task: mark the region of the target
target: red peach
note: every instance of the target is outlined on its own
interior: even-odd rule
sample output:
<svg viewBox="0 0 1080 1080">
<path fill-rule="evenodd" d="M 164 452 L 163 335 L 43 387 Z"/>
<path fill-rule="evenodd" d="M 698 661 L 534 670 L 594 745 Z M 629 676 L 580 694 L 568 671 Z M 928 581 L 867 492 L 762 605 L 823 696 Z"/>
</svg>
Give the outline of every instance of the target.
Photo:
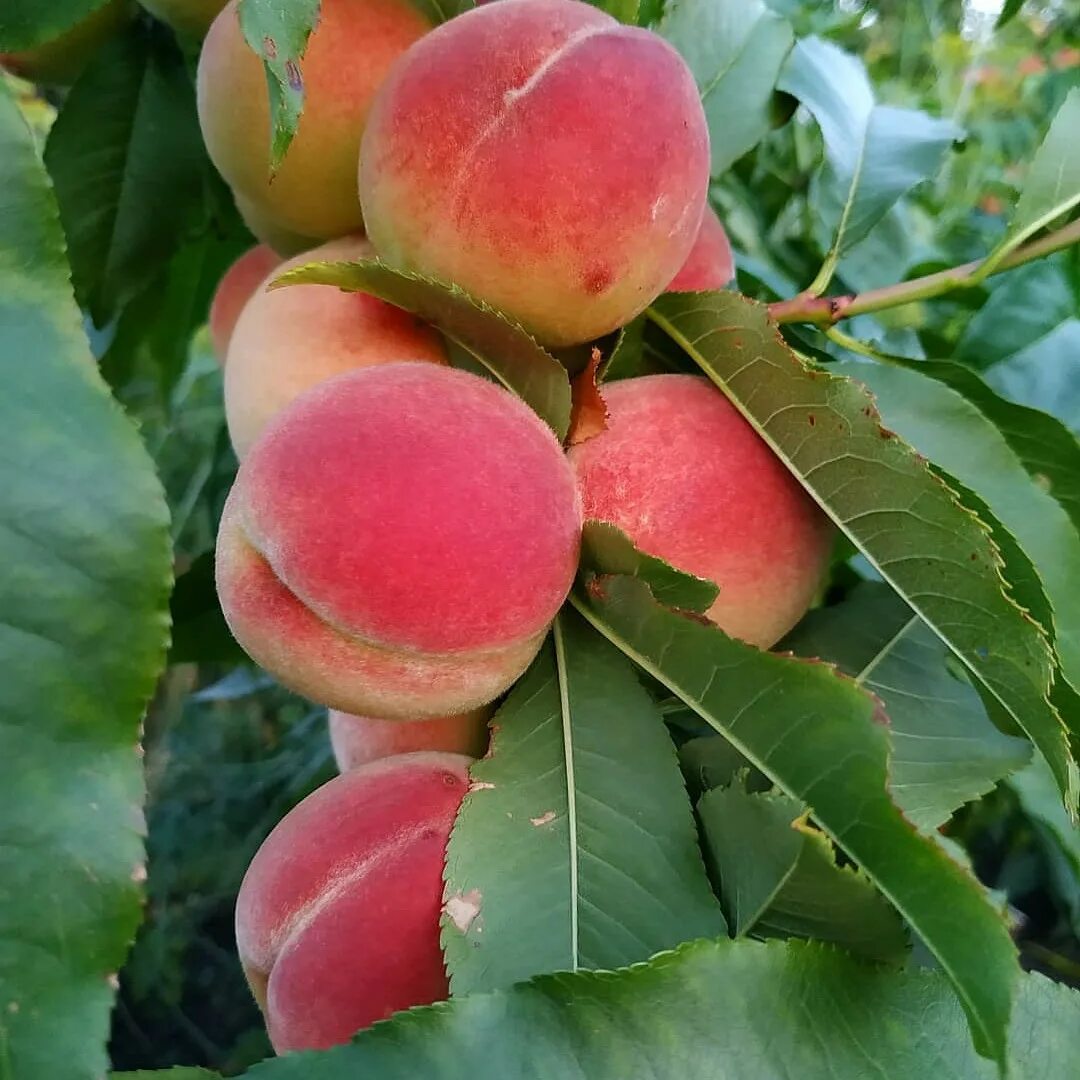
<svg viewBox="0 0 1080 1080">
<path fill-rule="evenodd" d="M 510 686 L 529 664 L 573 582 L 580 539 L 580 510 L 572 472 L 553 434 L 526 405 L 486 379 L 453 369 L 425 363 L 393 363 L 364 368 L 320 383 L 273 419 L 244 460 L 226 504 L 218 537 L 217 582 L 223 610 L 236 638 L 255 660 L 294 690 L 331 707 L 352 713 L 400 719 L 464 712 L 491 701 Z"/>
<path fill-rule="evenodd" d="M 275 1051 L 325 1048 L 348 1040 L 358 1030 L 403 1009 L 444 999 L 449 991 L 438 934 L 446 843 L 468 784 L 469 758 L 457 754 L 417 753 L 380 760 L 333 779 L 302 801 L 270 833 L 247 870 L 236 903 L 237 950 L 252 989 L 264 1012 Z"/>
<path fill-rule="evenodd" d="M 356 173 L 361 136 L 373 96 L 393 61 L 430 28 L 428 20 L 406 0 L 323 0 L 320 15 L 297 74 L 304 87 L 304 107 L 295 138 L 271 182 L 270 163 L 270 118 L 264 65 L 244 41 L 237 17 L 237 0 L 230 0 L 209 29 L 199 61 L 197 82 L 199 117 L 207 150 L 216 167 L 236 193 L 277 228 L 304 236 L 327 240 L 362 228 Z"/>
<path fill-rule="evenodd" d="M 695 81 L 678 53 L 654 33 L 621 24 L 600 10 L 577 0 L 508 0 L 474 9 L 446 23 L 418 42 L 396 63 L 376 97 L 361 146 L 360 189 L 367 229 L 377 251 L 392 264 L 455 283 L 513 317 L 548 345 L 565 346 L 590 340 L 618 327 L 645 308 L 675 275 L 691 250 L 704 207 L 709 167 L 708 132 Z"/>
<path fill-rule="evenodd" d="M 374 254 L 363 237 L 346 237 L 285 261 L 256 289 L 238 318 L 229 346 L 225 378 L 225 407 L 230 436 L 238 456 L 242 459 L 269 420 L 305 390 L 333 376 L 357 368 L 392 361 L 424 361 L 445 365 L 447 356 L 439 333 L 413 315 L 364 293 L 345 291 L 329 285 L 300 285 L 269 289 L 270 280 L 293 268 L 317 261 L 346 261 L 370 257 Z"/>
<path fill-rule="evenodd" d="M 492 711 L 489 706 L 464 713 L 428 719 L 404 720 L 388 720 L 350 714 L 331 709 L 328 716 L 329 735 L 336 763 L 340 772 L 346 772 L 378 759 L 419 751 L 439 751 L 465 754 L 474 758 L 484 755 L 488 739 L 487 720 Z"/>
<path fill-rule="evenodd" d="M 257 289 L 281 261 L 275 252 L 265 245 L 260 244 L 249 249 L 232 264 L 222 277 L 212 299 L 209 315 L 209 329 L 216 356 L 220 362 L 224 363 L 229 342 L 236 324 L 245 305 Z"/>
<path fill-rule="evenodd" d="M 685 292 L 718 290 L 724 288 L 734 277 L 734 262 L 732 250 L 724 227 L 714 210 L 707 208 L 693 247 L 683 267 L 667 287 L 666 292 Z"/>
<path fill-rule="evenodd" d="M 719 596 L 706 615 L 729 635 L 767 649 L 796 624 L 812 601 L 829 558 L 832 534 L 830 523 L 775 454 L 719 390 L 703 377 L 663 374 L 624 380 L 605 386 L 604 395 L 609 412 L 608 429 L 571 449 L 570 458 L 579 480 L 585 518 L 610 522 L 626 532 L 643 551 L 719 585 Z"/>
</svg>

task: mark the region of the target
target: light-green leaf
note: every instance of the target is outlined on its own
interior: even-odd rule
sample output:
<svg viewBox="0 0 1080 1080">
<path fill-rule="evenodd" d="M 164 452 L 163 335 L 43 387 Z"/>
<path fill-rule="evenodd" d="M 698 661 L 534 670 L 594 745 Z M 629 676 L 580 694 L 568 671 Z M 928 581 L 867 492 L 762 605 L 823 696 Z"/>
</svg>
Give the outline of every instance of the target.
<svg viewBox="0 0 1080 1080">
<path fill-rule="evenodd" d="M 442 938 L 454 995 L 500 988 L 542 972 L 621 966 L 645 959 L 686 939 L 723 935 L 726 924 L 706 878 L 691 811 L 671 741 L 661 719 L 627 659 L 570 611 L 559 616 L 551 640 L 494 718 L 492 752 L 471 769 L 472 785 L 448 845 Z"/>
<path fill-rule="evenodd" d="M 436 327 L 469 353 L 508 389 L 523 399 L 553 430 L 561 442 L 566 436 L 570 424 L 571 390 L 566 369 L 515 322 L 456 287 L 412 273 L 395 270 L 376 260 L 352 262 L 314 263 L 294 269 L 274 280 L 273 288 L 304 283 L 322 283 L 353 291 L 362 291 L 416 314 Z"/>
<path fill-rule="evenodd" d="M 0 363 L 5 379 L 0 401 L 0 460 L 5 464 L 0 523 L 0 786 L 0 1073 L 16 1079 L 97 1080 L 104 1072 L 114 978 L 138 925 L 143 858 L 141 831 L 143 776 L 137 751 L 141 716 L 165 657 L 171 554 L 163 495 L 137 434 L 110 396 L 96 371 L 72 292 L 56 205 L 29 132 L 7 90 L 0 83 Z"/>
</svg>

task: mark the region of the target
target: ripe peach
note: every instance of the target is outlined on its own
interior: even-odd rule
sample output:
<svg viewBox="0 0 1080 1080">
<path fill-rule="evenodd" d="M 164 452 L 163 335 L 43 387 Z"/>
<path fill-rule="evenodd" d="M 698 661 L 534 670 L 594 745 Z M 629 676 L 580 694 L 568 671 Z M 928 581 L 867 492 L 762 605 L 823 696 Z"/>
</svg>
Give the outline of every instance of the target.
<svg viewBox="0 0 1080 1080">
<path fill-rule="evenodd" d="M 74 83 L 95 53 L 129 21 L 135 9 L 130 0 L 111 0 L 59 36 L 35 48 L 18 53 L 0 54 L 0 66 L 21 78 L 50 85 L 67 86 Z"/>
<path fill-rule="evenodd" d="M 252 203 L 233 191 L 236 207 L 241 217 L 251 234 L 261 243 L 267 246 L 284 259 L 317 247 L 320 241 L 291 232 L 279 226 L 267 215 L 263 213 Z"/>
<path fill-rule="evenodd" d="M 421 751 L 441 751 L 465 754 L 474 758 L 484 755 L 488 739 L 487 720 L 492 710 L 488 706 L 465 713 L 428 719 L 406 720 L 390 720 L 361 716 L 330 710 L 328 717 L 330 740 L 339 771 L 345 772 L 381 758 Z"/>
<path fill-rule="evenodd" d="M 201 38 L 207 31 L 214 19 L 224 7 L 226 0 L 139 0 L 143 7 L 181 33 L 192 38 Z"/>
<path fill-rule="evenodd" d="M 620 326 L 646 307 L 675 275 L 690 252 L 703 211 L 709 168 L 708 133 L 695 81 L 680 56 L 654 33 L 627 26 L 579 0 L 511 0 L 479 7 L 445 23 L 411 48 L 391 70 L 373 105 L 361 149 L 360 190 L 368 232 L 377 251 L 392 264 L 450 281 L 511 315 L 548 345 L 564 346 L 587 341 Z"/>
<path fill-rule="evenodd" d="M 711 208 L 707 208 L 693 247 L 683 267 L 667 287 L 666 292 L 710 291 L 724 288 L 734 277 L 734 262 L 732 250 L 724 227 L 716 213 Z"/>
<path fill-rule="evenodd" d="M 217 584 L 223 610 L 236 638 L 253 658 L 293 690 L 334 708 L 356 714 L 402 719 L 464 712 L 489 702 L 509 687 L 529 664 L 574 579 L 580 539 L 580 509 L 572 472 L 553 434 L 525 404 L 485 379 L 451 368 L 422 363 L 391 363 L 361 369 L 322 382 L 274 418 L 242 463 L 224 511 L 218 538 Z"/>
<path fill-rule="evenodd" d="M 267 281 L 256 290 L 239 317 L 228 348 L 225 381 L 225 404 L 229 432 L 238 457 L 242 458 L 270 419 L 305 390 L 339 373 L 374 364 L 412 360 L 446 364 L 443 342 L 437 332 L 411 314 L 364 293 L 350 292 L 326 285 L 298 285 L 269 290 Z M 371 247 L 362 237 L 346 237 L 288 260 L 272 276 L 311 262 L 353 260 L 372 256 Z"/>
<path fill-rule="evenodd" d="M 400 1010 L 446 998 L 449 992 L 438 933 L 446 843 L 468 784 L 469 757 L 443 753 L 416 753 L 380 760 L 331 780 L 300 803 L 272 831 L 255 856 L 242 882 L 236 904 L 236 934 L 239 955 L 253 992 L 263 1010 L 275 1051 L 322 1049 L 348 1040 L 355 1032 Z"/>
<path fill-rule="evenodd" d="M 720 593 L 706 615 L 728 634 L 767 649 L 800 619 L 812 600 L 829 557 L 832 531 L 827 519 L 777 457 L 718 389 L 701 376 L 663 374 L 624 380 L 605 386 L 604 395 L 609 411 L 609 427 L 599 435 L 570 449 L 570 458 L 579 480 L 585 518 L 609 522 L 621 528 L 646 552 L 719 585 Z"/>
<path fill-rule="evenodd" d="M 208 31 L 200 57 L 197 82 L 199 117 L 210 158 L 234 191 L 276 227 L 300 235 L 327 240 L 362 228 L 356 173 L 360 140 L 371 101 L 392 62 L 430 28 L 428 20 L 405 0 L 323 0 L 320 20 L 312 34 L 300 68 L 305 90 L 304 108 L 295 138 L 271 183 L 269 158 L 270 122 L 266 81 L 262 63 L 244 41 L 237 18 L 237 0 L 230 0 Z"/>
<path fill-rule="evenodd" d="M 215 352 L 220 362 L 224 363 L 229 342 L 238 319 L 245 305 L 257 289 L 281 261 L 273 250 L 262 243 L 249 249 L 234 262 L 221 278 L 212 300 L 209 315 L 209 328 Z"/>
</svg>

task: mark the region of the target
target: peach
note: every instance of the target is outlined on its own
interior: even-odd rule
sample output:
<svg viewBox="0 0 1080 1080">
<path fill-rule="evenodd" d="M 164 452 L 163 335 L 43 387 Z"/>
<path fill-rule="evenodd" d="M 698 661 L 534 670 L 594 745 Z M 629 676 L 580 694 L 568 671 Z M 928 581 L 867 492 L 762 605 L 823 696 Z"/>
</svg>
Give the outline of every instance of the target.
<svg viewBox="0 0 1080 1080">
<path fill-rule="evenodd" d="M 261 244 L 249 249 L 232 264 L 222 277 L 212 299 L 209 315 L 209 328 L 215 352 L 220 362 L 224 363 L 229 342 L 238 319 L 246 303 L 281 261 L 275 252 L 266 245 Z"/>
<path fill-rule="evenodd" d="M 225 5 L 225 0 L 139 0 L 143 7 L 184 35 L 193 38 L 201 38 Z"/>
<path fill-rule="evenodd" d="M 52 85 L 67 86 L 75 82 L 87 64 L 104 44 L 129 22 L 135 9 L 130 0 L 111 0 L 57 37 L 35 48 L 16 53 L 0 54 L 0 66 L 14 74 L 31 81 Z"/>
<path fill-rule="evenodd" d="M 405 0 L 322 0 L 320 20 L 311 36 L 300 67 L 305 92 L 304 105 L 296 136 L 271 183 L 270 162 L 270 122 L 267 88 L 262 62 L 244 42 L 237 16 L 237 0 L 230 0 L 208 31 L 199 60 L 197 83 L 199 117 L 208 153 L 224 179 L 259 215 L 281 230 L 318 239 L 331 239 L 362 228 L 356 174 L 360 140 L 372 99 L 392 62 L 430 28 L 428 20 Z"/>
<path fill-rule="evenodd" d="M 318 246 L 318 240 L 291 232 L 276 225 L 270 217 L 263 213 L 252 203 L 233 191 L 234 200 L 239 214 L 253 237 L 283 258 L 290 257 Z"/>
<path fill-rule="evenodd" d="M 685 571 L 714 581 L 721 591 L 706 615 L 729 635 L 767 649 L 799 621 L 813 599 L 830 555 L 832 529 L 827 519 L 775 454 L 718 389 L 702 376 L 662 374 L 619 381 L 604 387 L 610 426 L 601 434 L 570 449 L 570 458 L 580 484 L 584 517 L 612 523 L 628 534 L 641 549 Z"/>
<path fill-rule="evenodd" d="M 368 233 L 378 253 L 394 265 L 455 283 L 516 319 L 547 345 L 561 347 L 591 340 L 627 322 L 660 294 L 688 257 L 704 210 L 709 168 L 709 137 L 695 81 L 677 52 L 652 32 L 622 25 L 604 12 L 577 0 L 506 0 L 476 8 L 440 26 L 411 48 L 391 70 L 372 107 L 361 148 L 360 189 Z"/>
<path fill-rule="evenodd" d="M 441 751 L 465 754 L 474 758 L 484 755 L 488 739 L 487 720 L 492 711 L 489 706 L 464 713 L 428 719 L 392 720 L 361 716 L 330 710 L 328 717 L 329 734 L 336 763 L 341 773 L 382 758 L 419 751 Z"/>
<path fill-rule="evenodd" d="M 217 545 L 217 583 L 222 609 L 238 642 L 285 685 L 323 704 L 350 713 L 403 720 L 463 712 L 490 702 L 512 684 L 532 660 L 575 575 L 580 539 L 580 510 L 573 474 L 553 434 L 527 406 L 503 389 L 475 375 L 435 364 L 393 363 L 359 369 L 319 384 L 275 417 L 244 459 L 224 510 Z"/>
<path fill-rule="evenodd" d="M 225 378 L 225 407 L 230 436 L 238 456 L 242 459 L 269 420 L 303 391 L 335 375 L 360 367 L 392 361 L 423 361 L 446 364 L 446 355 L 440 334 L 413 315 L 362 292 L 350 292 L 326 285 L 301 285 L 268 289 L 269 279 L 257 288 L 239 316 L 228 348 Z M 343 261 L 372 257 L 371 247 L 361 236 L 336 240 L 289 260 L 273 272 L 271 279 L 290 269 L 316 261 Z"/>
<path fill-rule="evenodd" d="M 702 218 L 697 238 L 683 267 L 667 287 L 666 292 L 685 292 L 718 290 L 724 288 L 734 277 L 734 262 L 732 250 L 725 229 L 718 216 L 711 208 L 707 208 Z"/>
<path fill-rule="evenodd" d="M 448 987 L 439 938 L 443 867 L 448 838 L 468 784 L 469 757 L 444 753 L 417 753 L 379 760 L 331 780 L 296 806 L 273 830 L 257 852 L 243 879 L 236 903 L 236 936 L 239 955 L 253 992 L 263 1011 L 275 1051 L 322 1049 L 348 1040 L 356 1031 L 403 1009 L 447 998 Z"/>
</svg>

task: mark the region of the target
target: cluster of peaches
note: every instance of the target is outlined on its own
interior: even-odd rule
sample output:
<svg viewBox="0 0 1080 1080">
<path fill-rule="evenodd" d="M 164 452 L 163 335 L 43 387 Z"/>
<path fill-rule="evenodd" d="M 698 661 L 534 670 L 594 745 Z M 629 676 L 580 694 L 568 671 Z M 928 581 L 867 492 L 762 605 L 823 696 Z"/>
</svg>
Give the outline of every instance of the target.
<svg viewBox="0 0 1080 1080">
<path fill-rule="evenodd" d="M 324 285 L 268 286 L 283 271 L 306 263 L 368 259 L 451 283 L 507 315 L 553 351 L 594 341 L 626 324 L 663 292 L 718 289 L 732 279 L 731 252 L 721 222 L 707 206 L 709 135 L 693 76 L 669 44 L 577 0 L 497 0 L 434 28 L 408 0 L 325 0 L 302 65 L 305 104 L 296 139 L 271 180 L 266 76 L 241 34 L 236 0 L 153 0 L 159 15 L 210 24 L 198 63 L 198 106 L 206 146 L 259 244 L 222 278 L 211 312 L 211 334 L 224 367 L 226 418 L 240 466 L 219 527 L 216 574 L 221 605 L 236 639 L 279 682 L 329 708 L 331 736 L 342 775 L 315 792 L 277 826 L 255 857 L 237 899 L 237 938 L 241 958 L 277 1051 L 330 1046 L 399 1009 L 443 999 L 449 992 L 439 939 L 444 853 L 474 757 L 485 752 L 492 709 L 533 660 L 576 575 L 583 520 L 612 522 L 646 552 L 720 585 L 708 617 L 732 636 L 767 649 L 795 624 L 812 601 L 831 547 L 828 524 L 792 477 L 719 390 L 703 377 L 662 373 L 604 384 L 605 428 L 567 450 L 525 404 L 497 384 L 449 365 L 445 342 L 433 327 L 373 297 Z"/>
</svg>

